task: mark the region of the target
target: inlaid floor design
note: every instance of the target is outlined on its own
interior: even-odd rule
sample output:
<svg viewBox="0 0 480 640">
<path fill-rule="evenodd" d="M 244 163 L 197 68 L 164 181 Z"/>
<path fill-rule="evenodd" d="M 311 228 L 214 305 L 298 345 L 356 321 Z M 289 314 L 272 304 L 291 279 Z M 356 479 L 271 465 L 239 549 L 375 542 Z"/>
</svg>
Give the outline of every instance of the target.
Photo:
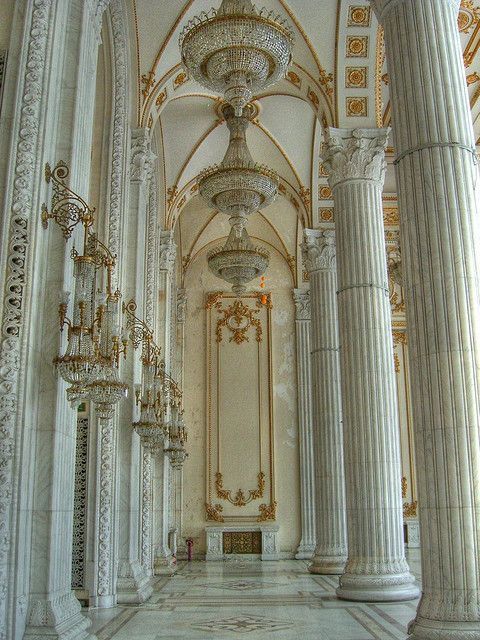
<svg viewBox="0 0 480 640">
<path fill-rule="evenodd" d="M 149 601 L 141 605 L 123 605 L 107 610 L 90 610 L 88 614 L 92 621 L 92 630 L 99 640 L 228 640 L 243 636 L 250 640 L 405 640 L 407 623 L 414 617 L 417 602 L 374 604 L 339 601 L 334 594 L 338 578 L 325 576 L 312 576 L 307 571 L 307 562 L 290 560 L 273 562 L 242 562 L 203 562 L 181 563 L 176 576 L 156 579 L 154 594 Z M 409 553 L 410 567 L 418 577 L 419 561 L 418 554 Z"/>
</svg>

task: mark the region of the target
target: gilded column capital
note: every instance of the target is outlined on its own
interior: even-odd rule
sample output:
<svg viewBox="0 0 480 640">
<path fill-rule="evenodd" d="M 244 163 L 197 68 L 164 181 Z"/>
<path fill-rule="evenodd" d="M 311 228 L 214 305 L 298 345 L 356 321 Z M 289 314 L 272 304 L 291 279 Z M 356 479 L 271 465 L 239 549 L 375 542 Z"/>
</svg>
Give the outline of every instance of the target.
<svg viewBox="0 0 480 640">
<path fill-rule="evenodd" d="M 379 22 L 381 24 L 391 10 L 400 4 L 412 4 L 418 1 L 416 0 L 370 0 L 371 4 Z M 451 6 L 453 9 L 457 14 L 462 0 L 434 0 L 435 3 L 442 2 Z"/>
<path fill-rule="evenodd" d="M 295 306 L 295 320 L 310 320 L 311 318 L 310 291 L 307 289 L 293 289 L 292 293 Z"/>
<path fill-rule="evenodd" d="M 151 177 L 153 170 L 154 161 L 156 157 L 152 152 L 150 147 L 151 143 L 149 130 L 145 128 L 141 128 L 132 130 L 131 145 L 130 174 L 131 180 L 135 182 L 143 182 L 148 181 Z"/>
<path fill-rule="evenodd" d="M 173 272 L 176 256 L 176 247 L 172 230 L 162 230 L 159 235 L 158 256 L 158 268 L 163 271 Z"/>
<path fill-rule="evenodd" d="M 389 132 L 389 128 L 379 129 L 345 129 L 327 128 L 325 142 L 323 146 L 321 160 L 329 175 L 329 184 L 332 189 L 340 183 L 349 180 L 367 180 L 377 182 L 381 187 L 384 181 L 386 166 L 385 153 Z"/>
<path fill-rule="evenodd" d="M 335 230 L 304 229 L 304 240 L 301 246 L 303 260 L 306 270 L 310 273 L 320 270 L 336 270 L 336 253 Z"/>
</svg>

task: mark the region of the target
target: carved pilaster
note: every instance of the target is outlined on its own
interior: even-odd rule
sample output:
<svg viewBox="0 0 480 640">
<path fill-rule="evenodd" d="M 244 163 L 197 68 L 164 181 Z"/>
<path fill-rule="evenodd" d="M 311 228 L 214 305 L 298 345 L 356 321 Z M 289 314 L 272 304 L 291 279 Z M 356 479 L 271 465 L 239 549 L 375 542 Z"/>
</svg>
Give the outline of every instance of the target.
<svg viewBox="0 0 480 640">
<path fill-rule="evenodd" d="M 141 562 L 147 574 L 152 575 L 153 564 L 152 559 L 152 503 L 153 499 L 152 482 L 152 456 L 150 451 L 144 447 L 142 458 L 142 493 L 141 516 L 142 520 L 141 527 Z"/>
<path fill-rule="evenodd" d="M 185 318 L 187 301 L 186 290 L 182 288 L 177 288 L 176 307 L 176 317 L 177 323 L 185 323 Z"/>
<path fill-rule="evenodd" d="M 98 539 L 97 572 L 97 593 L 100 599 L 110 596 L 113 601 L 108 603 L 110 607 L 114 601 L 113 595 L 115 588 L 113 581 L 113 558 L 114 548 L 113 539 L 114 515 L 113 511 L 114 505 L 114 476 L 115 454 L 113 420 L 109 419 L 99 419 L 99 471 L 100 475 L 98 493 Z"/>
<path fill-rule="evenodd" d="M 130 174 L 131 180 L 135 182 L 145 182 L 149 180 L 152 174 L 155 157 L 150 147 L 150 134 L 149 129 L 143 128 L 132 130 L 131 145 Z"/>
<path fill-rule="evenodd" d="M 157 268 L 164 271 L 167 271 L 171 274 L 174 268 L 176 255 L 176 246 L 175 244 L 172 230 L 162 230 L 159 235 L 158 251 Z"/>
</svg>

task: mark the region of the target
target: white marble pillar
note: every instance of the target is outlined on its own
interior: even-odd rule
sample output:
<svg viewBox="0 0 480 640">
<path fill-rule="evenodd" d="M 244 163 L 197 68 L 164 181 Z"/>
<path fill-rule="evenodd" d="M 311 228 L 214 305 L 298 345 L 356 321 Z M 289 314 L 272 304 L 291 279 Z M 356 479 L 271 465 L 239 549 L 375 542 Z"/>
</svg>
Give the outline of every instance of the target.
<svg viewBox="0 0 480 640">
<path fill-rule="evenodd" d="M 322 161 L 328 172 L 334 199 L 338 265 L 338 304 L 346 489 L 347 503 L 348 561 L 337 594 L 344 599 L 375 601 L 403 600 L 417 597 L 419 592 L 405 558 L 402 527 L 401 468 L 390 309 L 381 195 L 386 163 L 384 152 L 389 131 L 374 129 L 348 130 L 328 129 Z"/>
<path fill-rule="evenodd" d="M 143 602 L 150 597 L 152 590 L 149 576 L 142 564 L 142 449 L 137 435 L 133 431 L 132 424 L 135 415 L 134 398 L 130 398 L 129 404 L 125 403 L 119 422 L 119 545 L 119 560 L 117 584 L 117 598 L 119 603 Z M 129 238 L 124 266 L 123 280 L 125 288 L 125 300 L 135 299 L 141 316 L 146 305 L 144 297 L 146 227 L 149 192 L 149 184 L 152 174 L 154 157 L 150 147 L 149 129 L 137 129 L 132 132 L 130 178 L 130 193 L 127 225 L 124 232 Z M 133 357 L 121 371 L 131 385 L 141 377 L 139 357 Z"/>
<path fill-rule="evenodd" d="M 312 391 L 310 345 L 310 293 L 308 289 L 293 289 L 295 309 L 296 353 L 297 385 L 297 405 L 299 432 L 300 497 L 301 501 L 301 539 L 295 557 L 297 559 L 311 559 L 315 549 L 315 504 L 314 455 L 312 425 Z"/>
<path fill-rule="evenodd" d="M 373 5 L 384 28 L 392 100 L 406 303 L 421 538 L 422 576 L 422 596 L 415 619 L 409 629 L 411 639 L 419 640 L 473 640 L 480 637 L 480 515 L 479 364 L 480 360 L 479 237 L 478 197 L 475 192 L 478 181 L 478 166 L 457 23 L 459 0 L 425 0 L 421 2 L 377 0 Z"/>
<path fill-rule="evenodd" d="M 158 237 L 157 260 L 159 296 L 160 302 L 158 307 L 157 322 L 159 327 L 160 343 L 165 361 L 165 368 L 168 374 L 172 372 L 171 344 L 174 335 L 172 323 L 173 312 L 172 307 L 172 290 L 175 274 L 176 248 L 172 230 L 161 230 Z M 171 489 L 168 457 L 159 453 L 155 458 L 156 480 L 154 490 L 155 509 L 157 516 L 155 527 L 156 542 L 154 546 L 155 552 L 154 566 L 156 575 L 162 572 L 171 573 L 175 568 L 169 543 L 170 517 L 170 495 Z"/>
<path fill-rule="evenodd" d="M 316 548 L 309 571 L 318 574 L 338 574 L 343 572 L 347 556 L 345 509 L 345 488 L 342 425 L 336 285 L 335 232 L 306 229 L 302 248 L 304 263 L 310 277 L 312 396 L 316 518 Z"/>
<path fill-rule="evenodd" d="M 184 365 L 185 343 L 185 320 L 187 301 L 186 290 L 183 288 L 177 288 L 176 297 L 176 363 L 174 369 L 174 376 L 182 390 L 184 389 Z M 186 559 L 187 555 L 187 549 L 183 532 L 183 465 L 180 469 L 174 470 L 173 474 L 175 487 L 175 504 L 174 525 L 176 529 L 177 559 Z M 185 400 L 189 400 L 184 397 L 184 406 Z"/>
</svg>

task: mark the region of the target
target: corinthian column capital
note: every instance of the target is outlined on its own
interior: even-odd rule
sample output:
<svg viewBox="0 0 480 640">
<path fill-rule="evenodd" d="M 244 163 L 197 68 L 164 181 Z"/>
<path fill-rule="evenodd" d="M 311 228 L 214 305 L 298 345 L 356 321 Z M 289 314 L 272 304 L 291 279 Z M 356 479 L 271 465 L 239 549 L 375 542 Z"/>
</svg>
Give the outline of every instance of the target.
<svg viewBox="0 0 480 640">
<path fill-rule="evenodd" d="M 339 183 L 349 180 L 367 180 L 376 182 L 383 186 L 386 166 L 385 149 L 387 144 L 389 129 L 342 129 L 328 128 L 326 132 L 326 138 L 322 151 L 322 162 L 329 173 L 329 183 L 332 189 Z"/>
<path fill-rule="evenodd" d="M 148 129 L 141 128 L 132 130 L 131 149 L 131 155 L 130 174 L 131 180 L 141 182 L 149 180 L 152 174 L 154 161 L 156 156 L 151 150 L 150 145 L 150 134 Z"/>
<path fill-rule="evenodd" d="M 331 230 L 327 230 L 323 231 L 315 229 L 304 229 L 304 240 L 301 247 L 303 259 L 305 267 L 309 273 L 320 270 L 334 270 L 336 267 L 336 254 L 335 231 Z"/>
<path fill-rule="evenodd" d="M 295 320 L 310 320 L 311 318 L 310 291 L 307 289 L 293 289 L 293 298 L 295 306 Z"/>
</svg>

